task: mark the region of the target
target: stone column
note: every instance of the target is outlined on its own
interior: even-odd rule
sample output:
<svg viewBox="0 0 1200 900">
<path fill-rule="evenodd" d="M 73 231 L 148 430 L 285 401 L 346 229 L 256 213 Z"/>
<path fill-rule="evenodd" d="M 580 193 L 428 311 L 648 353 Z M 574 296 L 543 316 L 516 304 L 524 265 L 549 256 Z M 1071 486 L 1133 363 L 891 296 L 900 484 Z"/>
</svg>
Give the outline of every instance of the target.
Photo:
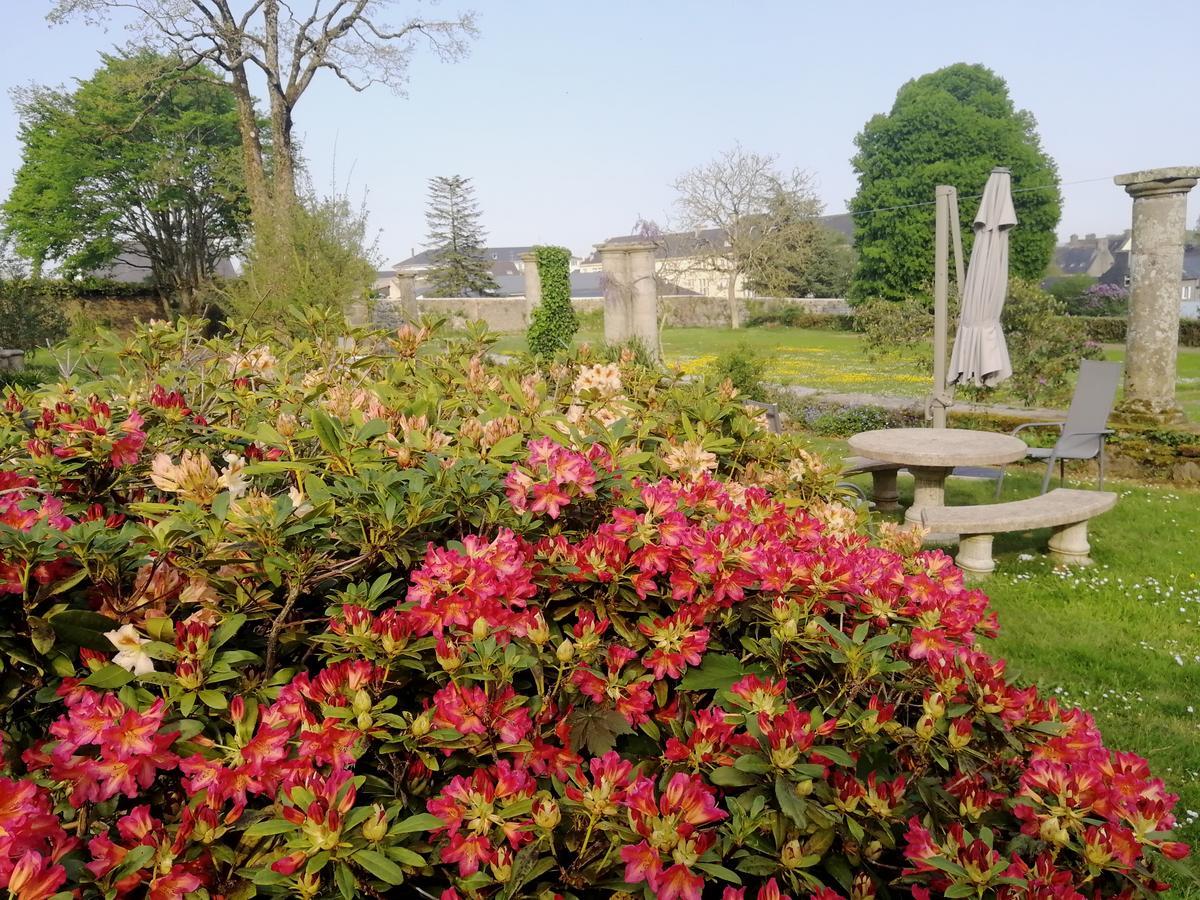
<svg viewBox="0 0 1200 900">
<path fill-rule="evenodd" d="M 639 340 L 653 359 L 658 359 L 657 285 L 654 268 L 656 243 L 639 241 L 597 245 L 603 266 L 605 299 L 604 314 L 606 343 L 621 343 L 634 339 Z"/>
<path fill-rule="evenodd" d="M 536 253 L 528 252 L 520 255 L 523 267 L 525 298 L 524 316 L 526 324 L 531 323 L 533 311 L 541 302 L 541 292 L 540 275 L 537 265 Z"/>
<path fill-rule="evenodd" d="M 399 288 L 399 296 L 402 314 L 405 319 L 414 323 L 419 317 L 419 312 L 416 301 L 415 288 L 416 275 L 412 273 L 397 273 L 396 278 Z"/>
<path fill-rule="evenodd" d="M 1181 288 L 1188 193 L 1200 177 L 1200 167 L 1175 167 L 1127 173 L 1113 178 L 1133 199 L 1132 243 L 1129 258 L 1131 289 L 1124 378 L 1124 396 L 1117 413 L 1125 420 L 1161 424 L 1183 421 L 1184 415 L 1175 398 L 1176 371 L 1181 301 Z"/>
</svg>

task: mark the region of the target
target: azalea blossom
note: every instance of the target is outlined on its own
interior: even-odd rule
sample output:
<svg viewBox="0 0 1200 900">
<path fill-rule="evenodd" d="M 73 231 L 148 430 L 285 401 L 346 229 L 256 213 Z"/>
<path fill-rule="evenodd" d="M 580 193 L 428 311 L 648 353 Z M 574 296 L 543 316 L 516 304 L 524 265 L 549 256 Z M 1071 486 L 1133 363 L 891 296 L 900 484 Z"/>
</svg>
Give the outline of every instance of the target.
<svg viewBox="0 0 1200 900">
<path fill-rule="evenodd" d="M 127 624 L 117 629 L 103 634 L 118 651 L 111 661 L 138 676 L 155 670 L 152 658 L 140 648 L 143 644 L 149 643 L 149 639 L 139 635 L 133 624 Z"/>
</svg>

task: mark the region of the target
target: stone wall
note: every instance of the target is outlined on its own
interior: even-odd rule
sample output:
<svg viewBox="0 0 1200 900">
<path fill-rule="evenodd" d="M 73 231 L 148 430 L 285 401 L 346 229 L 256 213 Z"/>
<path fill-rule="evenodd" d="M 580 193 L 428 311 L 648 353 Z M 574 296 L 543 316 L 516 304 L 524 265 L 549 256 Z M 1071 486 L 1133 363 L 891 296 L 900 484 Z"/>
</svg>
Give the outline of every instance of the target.
<svg viewBox="0 0 1200 900">
<path fill-rule="evenodd" d="M 93 297 L 70 299 L 65 302 L 67 314 L 72 318 L 79 317 L 95 323 L 98 327 L 110 328 L 120 333 L 128 333 L 140 322 L 163 318 L 163 310 L 157 297 L 152 295 L 131 297 Z"/>
<path fill-rule="evenodd" d="M 447 318 L 451 327 L 462 328 L 469 321 L 482 319 L 494 332 L 523 331 L 527 326 L 524 297 L 499 298 L 422 298 L 414 302 L 421 315 L 432 315 Z M 666 325 L 672 327 L 723 327 L 728 325 L 728 305 L 725 297 L 660 296 L 660 313 Z M 756 311 L 795 305 L 811 313 L 848 314 L 851 308 L 842 299 L 786 298 L 743 301 L 743 322 L 751 305 Z M 373 321 L 382 327 L 396 328 L 404 319 L 401 302 L 393 299 L 376 300 Z M 579 314 L 603 312 L 604 298 L 572 298 L 572 305 Z"/>
</svg>

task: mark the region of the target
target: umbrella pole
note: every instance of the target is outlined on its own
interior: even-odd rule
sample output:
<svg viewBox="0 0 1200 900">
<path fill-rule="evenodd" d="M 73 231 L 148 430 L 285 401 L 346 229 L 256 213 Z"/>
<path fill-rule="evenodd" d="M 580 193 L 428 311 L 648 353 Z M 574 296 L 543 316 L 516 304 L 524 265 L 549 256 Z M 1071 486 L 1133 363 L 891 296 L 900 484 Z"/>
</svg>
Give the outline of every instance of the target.
<svg viewBox="0 0 1200 900">
<path fill-rule="evenodd" d="M 948 289 L 949 221 L 950 203 L 953 186 L 937 185 L 935 191 L 935 262 L 934 295 L 935 314 L 933 358 L 934 366 L 934 388 L 931 408 L 933 428 L 946 428 L 946 409 L 944 402 L 946 387 L 946 347 L 948 324 Z"/>
</svg>

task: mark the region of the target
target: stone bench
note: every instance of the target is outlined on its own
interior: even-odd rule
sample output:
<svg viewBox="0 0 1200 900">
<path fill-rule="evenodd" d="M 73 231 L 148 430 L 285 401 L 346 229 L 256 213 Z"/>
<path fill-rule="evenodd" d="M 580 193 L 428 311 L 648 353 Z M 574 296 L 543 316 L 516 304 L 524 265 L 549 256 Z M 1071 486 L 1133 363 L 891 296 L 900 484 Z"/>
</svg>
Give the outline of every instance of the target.
<svg viewBox="0 0 1200 900">
<path fill-rule="evenodd" d="M 849 456 L 844 459 L 842 475 L 853 475 L 870 473 L 872 477 L 872 498 L 876 511 L 887 512 L 900 509 L 897 481 L 897 472 L 904 467 L 897 464 L 860 456 Z"/>
<path fill-rule="evenodd" d="M 1051 557 L 1064 564 L 1085 565 L 1090 564 L 1087 534 L 1088 520 L 1111 509 L 1116 503 L 1117 493 L 1059 488 L 1034 498 L 993 504 L 947 507 L 927 507 L 923 513 L 923 525 L 933 531 L 960 535 L 955 563 L 968 574 L 985 575 L 993 571 L 992 545 L 995 534 L 1049 527 L 1054 529 L 1048 543 Z"/>
</svg>

